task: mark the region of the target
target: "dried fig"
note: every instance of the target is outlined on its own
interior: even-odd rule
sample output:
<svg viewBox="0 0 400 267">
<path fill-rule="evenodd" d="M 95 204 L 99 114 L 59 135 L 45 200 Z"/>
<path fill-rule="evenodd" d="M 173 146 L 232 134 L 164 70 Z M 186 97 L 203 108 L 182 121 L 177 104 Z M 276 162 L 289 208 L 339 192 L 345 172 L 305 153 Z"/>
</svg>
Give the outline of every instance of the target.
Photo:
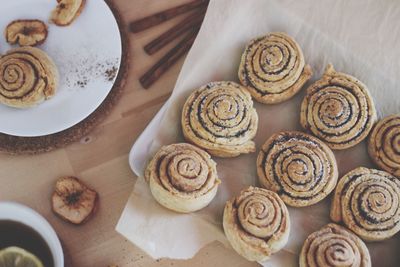
<svg viewBox="0 0 400 267">
<path fill-rule="evenodd" d="M 52 208 L 55 213 L 62 218 L 67 221 L 74 224 L 79 224 L 83 223 L 88 220 L 95 211 L 97 204 L 98 200 L 98 196 L 97 192 L 92 189 L 88 187 L 76 177 L 64 177 L 59 179 L 56 183 L 55 190 L 52 196 Z"/>
<path fill-rule="evenodd" d="M 58 4 L 56 8 L 52 11 L 51 17 L 51 21 L 53 21 L 56 25 L 61 26 L 67 26 L 69 25 L 78 17 L 82 10 L 85 4 L 85 0 L 57 0 Z"/>
<path fill-rule="evenodd" d="M 5 30 L 5 36 L 8 43 L 13 44 L 17 44 L 17 43 L 21 46 L 34 46 L 42 44 L 46 40 L 48 32 L 46 24 L 42 21 L 38 20 L 15 20 L 8 24 Z"/>
</svg>

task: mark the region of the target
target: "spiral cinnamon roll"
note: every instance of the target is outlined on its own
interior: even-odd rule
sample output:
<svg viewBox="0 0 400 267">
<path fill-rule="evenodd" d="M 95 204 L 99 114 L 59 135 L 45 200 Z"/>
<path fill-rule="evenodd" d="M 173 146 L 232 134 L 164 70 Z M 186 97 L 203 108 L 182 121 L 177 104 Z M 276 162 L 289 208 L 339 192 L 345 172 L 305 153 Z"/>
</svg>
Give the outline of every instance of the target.
<svg viewBox="0 0 400 267">
<path fill-rule="evenodd" d="M 282 102 L 294 96 L 312 76 L 312 71 L 310 66 L 306 65 L 302 51 L 297 42 L 285 33 L 275 32 L 252 40 L 247 46 L 242 56 L 238 74 L 239 80 L 249 91 L 254 98 L 261 103 L 272 104 Z"/>
<path fill-rule="evenodd" d="M 331 64 L 329 64 L 322 78 L 313 84 L 307 89 L 307 93 L 302 103 L 301 110 L 300 122 L 303 128 L 310 131 L 315 135 L 324 141 L 333 149 L 345 149 L 354 146 L 366 138 L 376 120 L 376 112 L 373 101 L 366 86 L 361 82 L 352 76 L 342 73 L 336 72 Z"/>
<path fill-rule="evenodd" d="M 23 108 L 32 107 L 50 98 L 55 94 L 58 83 L 58 71 L 52 59 L 44 52 L 38 48 L 30 47 L 22 47 L 9 50 L 4 56 L 0 57 L 0 103 L 17 108 Z"/>
<path fill-rule="evenodd" d="M 368 147 L 369 154 L 372 159 L 379 167 L 388 172 L 400 178 L 400 114 L 389 116 L 379 121 L 372 131 L 369 138 Z"/>
<path fill-rule="evenodd" d="M 257 170 L 260 182 L 262 186 L 277 193 L 288 206 L 300 207 L 312 205 L 324 199 L 334 188 L 337 182 L 338 172 L 335 158 L 331 150 L 320 140 L 310 135 L 301 132 L 293 131 L 287 131 L 274 134 L 270 137 L 262 147 L 257 159 Z"/>
<path fill-rule="evenodd" d="M 212 155 L 222 157 L 235 157 L 242 153 L 249 153 L 255 151 L 255 144 L 252 140 L 256 134 L 258 123 L 258 117 L 249 93 L 241 86 L 233 82 L 211 82 L 192 93 L 189 97 L 184 105 L 181 119 L 183 132 L 185 139 L 194 144 L 206 150 Z"/>
<path fill-rule="evenodd" d="M 331 210 L 331 219 L 335 222 L 342 222 L 351 230 L 363 239 L 367 241 L 380 241 L 391 237 L 400 230 L 400 180 L 386 172 L 362 167 L 360 167 L 351 171 L 341 178 L 339 181 L 334 194 Z"/>
<path fill-rule="evenodd" d="M 278 251 L 284 247 L 288 240 L 290 229 L 290 222 L 288 210 L 284 203 L 275 192 L 264 189 L 250 186 L 250 187 L 242 191 L 239 196 L 230 201 L 227 201 L 224 211 L 223 220 L 223 227 L 227 238 L 236 252 L 250 261 L 264 261 L 268 259 L 270 255 Z"/>
<path fill-rule="evenodd" d="M 362 240 L 345 228 L 336 224 L 331 223 L 308 236 L 303 245 L 300 255 L 300 267 L 313 267 L 338 266 L 357 267 L 371 267 L 371 258 L 368 249 Z"/>
<path fill-rule="evenodd" d="M 192 145 L 184 143 L 178 143 L 165 146 L 160 149 L 149 163 L 145 172 L 145 179 L 149 184 L 151 192 L 158 203 L 171 210 L 184 213 L 196 211 L 201 209 L 208 205 L 216 195 L 219 182 L 221 181 L 217 178 L 216 164 L 206 152 Z"/>
</svg>

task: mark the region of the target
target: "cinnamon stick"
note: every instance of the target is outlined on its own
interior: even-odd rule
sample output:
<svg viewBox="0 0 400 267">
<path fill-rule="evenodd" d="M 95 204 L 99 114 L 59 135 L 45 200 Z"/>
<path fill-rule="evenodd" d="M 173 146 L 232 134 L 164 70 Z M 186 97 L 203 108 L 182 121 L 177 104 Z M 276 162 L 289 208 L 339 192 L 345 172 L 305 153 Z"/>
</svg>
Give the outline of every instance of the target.
<svg viewBox="0 0 400 267">
<path fill-rule="evenodd" d="M 201 11 L 195 11 L 189 15 L 184 19 L 176 25 L 146 45 L 145 44 L 144 49 L 147 54 L 151 55 L 155 53 L 161 49 L 176 38 L 180 36 L 191 29 L 200 27 L 201 23 L 204 18 L 205 13 L 205 9 L 201 9 Z"/>
<path fill-rule="evenodd" d="M 188 33 L 182 40 L 163 57 L 151 68 L 145 74 L 141 76 L 139 80 L 142 86 L 147 89 L 155 82 L 173 65 L 179 60 L 179 58 L 189 51 L 193 43 L 198 32 L 199 28 L 197 28 Z"/>
<path fill-rule="evenodd" d="M 166 10 L 149 16 L 135 21 L 131 22 L 129 27 L 131 32 L 136 33 L 142 31 L 159 24 L 166 21 L 179 15 L 200 7 L 207 7 L 209 0 L 194 0 L 194 1 L 172 8 Z"/>
</svg>

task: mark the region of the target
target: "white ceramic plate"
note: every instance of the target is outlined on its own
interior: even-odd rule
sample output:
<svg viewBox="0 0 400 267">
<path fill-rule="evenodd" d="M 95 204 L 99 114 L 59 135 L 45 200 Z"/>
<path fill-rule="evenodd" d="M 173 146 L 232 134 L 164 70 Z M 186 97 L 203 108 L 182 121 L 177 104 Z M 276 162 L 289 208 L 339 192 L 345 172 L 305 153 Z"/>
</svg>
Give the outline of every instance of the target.
<svg viewBox="0 0 400 267">
<path fill-rule="evenodd" d="M 120 32 L 116 21 L 110 9 L 103 0 L 88 0 L 81 14 L 70 26 L 61 27 L 48 23 L 51 11 L 56 5 L 56 0 L 19 0 L 17 1 L 2 1 L 2 6 L 0 12 L 0 33 L 4 30 L 8 23 L 16 19 L 39 19 L 47 23 L 49 27 L 49 35 L 44 44 L 39 47 L 48 53 L 54 60 L 60 73 L 60 83 L 57 94 L 51 99 L 33 108 L 23 110 L 8 107 L 0 104 L 0 132 L 17 136 L 39 136 L 51 134 L 64 130 L 80 122 L 93 112 L 104 100 L 112 88 L 116 75 L 115 69 L 119 69 L 122 51 Z M 11 46 L 7 44 L 2 33 L 0 37 L 0 54 L 4 54 Z"/>
</svg>

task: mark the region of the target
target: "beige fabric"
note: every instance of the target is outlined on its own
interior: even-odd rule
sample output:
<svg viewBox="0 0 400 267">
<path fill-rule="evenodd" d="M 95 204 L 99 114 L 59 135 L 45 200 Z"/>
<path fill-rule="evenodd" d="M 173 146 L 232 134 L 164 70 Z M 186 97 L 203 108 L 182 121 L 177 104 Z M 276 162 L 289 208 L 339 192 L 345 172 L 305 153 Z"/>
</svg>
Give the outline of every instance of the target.
<svg viewBox="0 0 400 267">
<path fill-rule="evenodd" d="M 192 145 L 184 143 L 174 144 L 162 147 L 153 158 L 148 165 L 145 174 L 145 178 L 149 185 L 153 196 L 160 204 L 169 209 L 183 213 L 196 211 L 203 208 L 209 204 L 215 196 L 217 192 L 218 185 L 220 181 L 217 176 L 216 164 L 206 152 Z"/>
<path fill-rule="evenodd" d="M 260 151 L 257 160 L 257 170 L 260 182 L 262 186 L 277 193 L 287 205 L 298 207 L 310 206 L 324 199 L 334 188 L 337 182 L 338 172 L 336 161 L 333 152 L 320 140 L 310 135 L 301 132 L 293 131 L 285 131 L 274 134 L 265 142 Z"/>
<path fill-rule="evenodd" d="M 32 47 L 22 47 L 9 50 L 4 56 L 0 57 L 0 103 L 10 106 L 20 108 L 25 108 L 32 107 L 52 97 L 56 92 L 59 77 L 57 67 L 49 56 L 40 49 Z"/>
<path fill-rule="evenodd" d="M 250 261 L 264 261 L 268 259 L 270 255 L 282 249 L 286 244 L 288 240 L 290 229 L 290 223 L 288 210 L 284 203 L 275 192 L 264 189 L 250 186 L 246 189 L 241 191 L 240 195 L 226 203 L 223 218 L 223 225 L 226 237 L 236 252 Z"/>
<path fill-rule="evenodd" d="M 359 167 L 349 172 L 340 179 L 336 188 L 332 202 L 331 212 L 330 216 L 333 221 L 338 223 L 343 222 L 348 228 L 354 232 L 364 240 L 369 241 L 379 241 L 390 238 L 400 230 L 400 180 L 386 172 L 362 167 Z"/>
<path fill-rule="evenodd" d="M 319 230 L 309 235 L 305 241 L 300 254 L 300 259 L 299 261 L 300 267 L 339 267 L 343 266 L 352 267 L 371 267 L 371 261 L 368 249 L 362 240 L 345 228 L 336 224 L 330 223 Z"/>
<path fill-rule="evenodd" d="M 239 68 L 238 75 L 240 81 L 249 91 L 256 100 L 262 103 L 271 104 L 282 102 L 294 96 L 311 77 L 312 73 L 311 67 L 305 64 L 304 57 L 300 47 L 294 39 L 284 33 L 275 32 L 254 39 L 247 45 L 243 54 Z"/>
<path fill-rule="evenodd" d="M 329 64 L 322 78 L 313 84 L 307 89 L 307 93 L 301 105 L 301 113 L 300 122 L 303 128 L 310 131 L 315 135 L 324 141 L 333 149 L 346 149 L 354 146 L 366 138 L 373 126 L 377 117 L 374 103 L 366 86 L 361 82 L 352 76 L 342 73 L 336 72 L 331 64 Z"/>
<path fill-rule="evenodd" d="M 400 178 L 400 115 L 397 114 L 386 117 L 377 123 L 370 135 L 368 144 L 368 148 L 369 154 L 371 158 L 379 167 L 388 172 Z"/>
<path fill-rule="evenodd" d="M 252 140 L 256 133 L 258 125 L 258 116 L 253 106 L 253 102 L 249 93 L 241 86 L 233 82 L 221 81 L 223 82 L 212 82 L 200 88 L 192 93 L 186 101 L 184 105 L 181 120 L 183 133 L 186 140 L 206 150 L 212 155 L 222 157 L 234 157 L 240 154 L 254 152 L 255 150 L 255 144 Z"/>
</svg>

